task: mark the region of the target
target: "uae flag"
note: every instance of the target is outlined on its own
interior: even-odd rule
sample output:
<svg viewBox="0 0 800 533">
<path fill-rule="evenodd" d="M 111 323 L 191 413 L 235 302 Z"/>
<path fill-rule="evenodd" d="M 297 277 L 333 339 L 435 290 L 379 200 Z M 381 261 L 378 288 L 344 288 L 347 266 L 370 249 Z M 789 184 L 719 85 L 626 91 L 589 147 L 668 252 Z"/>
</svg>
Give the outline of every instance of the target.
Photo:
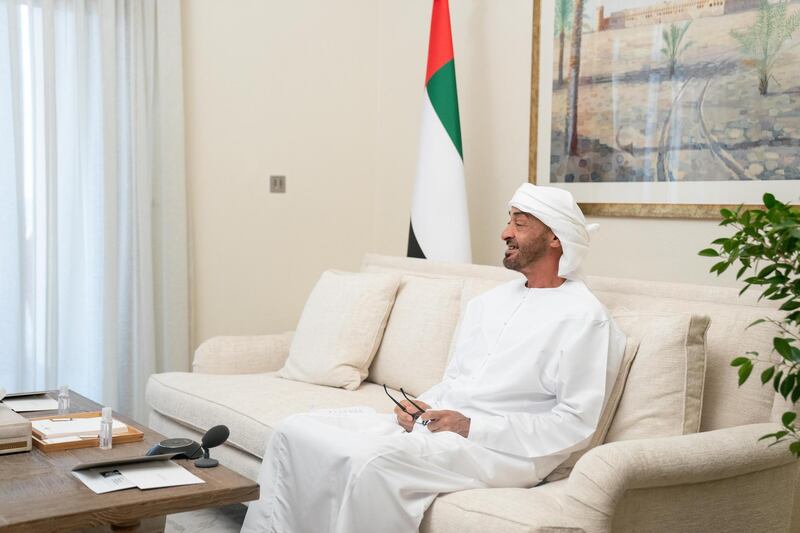
<svg viewBox="0 0 800 533">
<path fill-rule="evenodd" d="M 469 226 L 455 70 L 448 0 L 434 0 L 431 24 L 424 98 L 422 114 L 418 163 L 413 194 L 408 247 L 408 256 L 441 261 L 471 263 L 471 252 Z"/>
</svg>

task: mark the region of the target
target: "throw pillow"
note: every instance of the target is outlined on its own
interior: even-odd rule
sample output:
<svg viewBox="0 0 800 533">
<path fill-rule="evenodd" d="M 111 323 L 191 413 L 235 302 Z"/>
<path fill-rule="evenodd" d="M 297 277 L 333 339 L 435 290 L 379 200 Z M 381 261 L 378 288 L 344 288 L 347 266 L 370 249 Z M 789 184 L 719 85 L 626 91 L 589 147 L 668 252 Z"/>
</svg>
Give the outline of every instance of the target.
<svg viewBox="0 0 800 533">
<path fill-rule="evenodd" d="M 370 364 L 380 343 L 398 287 L 400 279 L 396 274 L 376 273 L 350 273 L 334 271 L 325 271 L 307 300 L 294 335 L 286 362 L 278 373 L 279 377 L 309 383 L 356 390 L 367 375 Z"/>
<path fill-rule="evenodd" d="M 710 322 L 710 317 L 687 314 L 665 314 L 627 311 L 613 314 L 618 326 L 629 336 L 641 339 L 637 355 L 629 373 L 623 394 L 605 441 L 610 442 L 642 438 L 657 438 L 699 432 L 706 362 L 705 335 Z"/>
<path fill-rule="evenodd" d="M 401 279 L 396 299 L 379 350 L 369 370 L 369 381 L 387 386 L 397 390 L 401 387 L 409 394 L 417 396 L 441 380 L 447 364 L 451 341 L 459 318 L 459 308 L 463 284 L 463 280 L 405 275 Z"/>
</svg>

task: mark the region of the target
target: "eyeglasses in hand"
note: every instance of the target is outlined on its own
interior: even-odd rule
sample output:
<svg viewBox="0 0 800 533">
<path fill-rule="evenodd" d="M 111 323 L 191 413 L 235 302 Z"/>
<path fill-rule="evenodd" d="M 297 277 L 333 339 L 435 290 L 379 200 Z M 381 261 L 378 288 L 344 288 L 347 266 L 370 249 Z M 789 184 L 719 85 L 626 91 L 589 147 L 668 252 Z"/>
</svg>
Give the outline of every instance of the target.
<svg viewBox="0 0 800 533">
<path fill-rule="evenodd" d="M 417 420 L 421 414 L 425 412 L 425 409 L 422 408 L 411 399 L 404 391 L 401 386 L 400 391 L 406 400 L 412 404 L 417 410 L 415 413 L 409 413 L 409 411 L 389 393 L 385 383 L 383 386 L 385 392 L 390 399 L 404 412 L 410 415 L 415 423 L 425 426 L 428 424 L 429 420 L 423 420 L 419 421 Z"/>
</svg>

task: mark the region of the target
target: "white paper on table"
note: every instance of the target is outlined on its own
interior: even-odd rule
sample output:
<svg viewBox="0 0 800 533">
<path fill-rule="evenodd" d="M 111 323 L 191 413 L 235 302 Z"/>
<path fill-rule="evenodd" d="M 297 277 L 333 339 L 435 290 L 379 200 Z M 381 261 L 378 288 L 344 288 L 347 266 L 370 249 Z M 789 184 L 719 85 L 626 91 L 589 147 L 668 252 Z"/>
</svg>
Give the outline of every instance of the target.
<svg viewBox="0 0 800 533">
<path fill-rule="evenodd" d="M 46 439 L 44 439 L 45 444 L 55 444 L 69 442 L 79 441 L 84 440 L 79 436 L 64 436 L 66 437 L 61 437 Z"/>
<path fill-rule="evenodd" d="M 53 417 L 50 419 L 36 420 L 32 421 L 32 428 L 48 439 L 69 436 L 86 436 L 93 437 L 98 435 L 100 431 L 102 418 L 100 417 L 84 418 L 72 418 L 65 414 L 64 418 Z M 115 419 L 112 424 L 112 434 L 116 435 L 127 431 L 127 425 Z"/>
<path fill-rule="evenodd" d="M 112 467 L 99 468 L 77 471 L 73 471 L 72 474 L 94 492 L 99 494 L 136 487 L 136 484 L 132 482 L 122 475 L 118 468 L 111 466 Z"/>
<path fill-rule="evenodd" d="M 181 466 L 171 461 L 156 461 L 158 462 L 127 464 L 116 467 L 129 481 L 133 483 L 141 489 L 146 489 L 204 483 L 205 481 L 196 476 Z"/>
<path fill-rule="evenodd" d="M 7 398 L 2 401 L 6 406 L 16 412 L 41 411 L 58 409 L 58 404 L 57 400 L 49 398 L 20 399 L 14 398 Z"/>
</svg>

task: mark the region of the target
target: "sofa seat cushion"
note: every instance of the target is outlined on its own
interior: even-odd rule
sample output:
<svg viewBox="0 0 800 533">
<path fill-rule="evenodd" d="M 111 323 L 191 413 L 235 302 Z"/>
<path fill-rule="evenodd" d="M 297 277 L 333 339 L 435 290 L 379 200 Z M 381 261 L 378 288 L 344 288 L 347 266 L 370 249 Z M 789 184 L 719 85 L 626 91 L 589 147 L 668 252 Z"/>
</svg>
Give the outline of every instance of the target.
<svg viewBox="0 0 800 533">
<path fill-rule="evenodd" d="M 552 482 L 531 489 L 509 488 L 475 489 L 440 495 L 427 511 L 420 527 L 420 533 L 483 533 L 492 532 L 515 533 L 530 532 L 538 528 L 566 526 L 568 518 L 563 511 L 564 492 L 568 480 Z"/>
<path fill-rule="evenodd" d="M 393 405 L 380 386 L 365 382 L 355 391 L 315 385 L 278 378 L 274 373 L 238 375 L 224 375 L 172 372 L 152 375 L 147 384 L 146 399 L 151 408 L 162 415 L 186 426 L 203 432 L 218 424 L 225 424 L 230 430 L 229 444 L 260 458 L 265 451 L 267 440 L 276 424 L 289 415 L 314 409 L 365 406 L 371 407 L 380 412 L 391 413 Z"/>
</svg>

